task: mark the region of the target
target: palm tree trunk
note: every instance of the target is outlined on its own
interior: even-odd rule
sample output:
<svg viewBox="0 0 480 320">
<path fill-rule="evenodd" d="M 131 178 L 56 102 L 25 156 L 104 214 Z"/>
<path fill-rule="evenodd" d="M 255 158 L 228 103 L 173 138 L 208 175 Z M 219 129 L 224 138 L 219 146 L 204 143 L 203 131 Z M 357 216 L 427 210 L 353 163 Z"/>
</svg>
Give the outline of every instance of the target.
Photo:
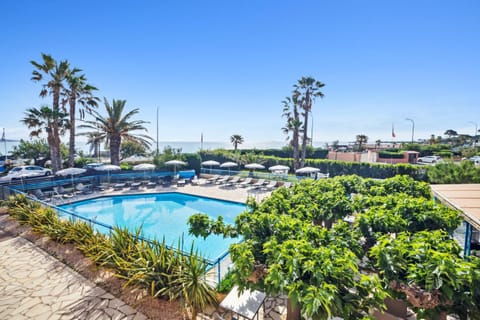
<svg viewBox="0 0 480 320">
<path fill-rule="evenodd" d="M 293 155 L 293 163 L 294 170 L 297 170 L 299 167 L 299 137 L 298 128 L 295 128 L 294 131 L 292 139 Z"/>
<path fill-rule="evenodd" d="M 307 137 L 308 127 L 308 114 L 309 112 L 306 108 L 304 118 L 303 133 L 302 146 L 301 163 L 301 167 L 304 167 L 305 165 L 306 152 L 308 136 Z"/>
<path fill-rule="evenodd" d="M 297 170 L 299 167 L 299 122 L 300 124 L 298 109 L 297 110 L 297 105 L 295 103 L 293 111 L 294 117 L 293 123 L 294 121 L 293 129 L 294 127 L 293 135 L 292 140 L 293 138 L 293 156 L 294 160 L 293 167 L 294 165 L 294 170 Z"/>
<path fill-rule="evenodd" d="M 69 147 L 69 159 L 68 163 L 69 167 L 73 167 L 74 165 L 75 143 L 75 114 L 76 112 L 75 99 L 71 98 L 69 99 L 70 111 L 70 126 Z M 74 93 L 72 93 L 72 98 L 74 95 Z"/>
<path fill-rule="evenodd" d="M 54 118 L 52 125 L 52 144 L 50 144 L 51 153 L 52 157 L 51 162 L 52 160 L 52 168 L 55 173 L 62 168 L 61 160 L 60 145 L 60 138 L 58 118 Z M 53 110 L 55 113 L 59 111 L 60 89 L 59 88 L 55 88 L 53 96 Z"/>
<path fill-rule="evenodd" d="M 293 304 L 291 299 L 289 297 L 287 300 L 287 320 L 301 320 L 301 309 L 299 304 Z"/>
<path fill-rule="evenodd" d="M 120 155 L 121 137 L 119 136 L 111 136 L 110 139 L 110 154 L 111 164 L 115 165 L 119 165 L 120 163 Z"/>
</svg>

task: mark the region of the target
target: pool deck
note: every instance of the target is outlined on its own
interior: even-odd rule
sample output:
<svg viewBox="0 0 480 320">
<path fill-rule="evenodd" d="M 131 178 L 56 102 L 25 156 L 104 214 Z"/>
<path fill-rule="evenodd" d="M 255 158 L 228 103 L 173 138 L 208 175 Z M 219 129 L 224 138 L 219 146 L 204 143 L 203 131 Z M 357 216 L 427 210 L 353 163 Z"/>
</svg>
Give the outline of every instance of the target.
<svg viewBox="0 0 480 320">
<path fill-rule="evenodd" d="M 269 196 L 272 193 L 263 189 L 259 189 L 235 187 L 227 187 L 223 185 L 207 184 L 195 185 L 187 184 L 184 186 L 180 186 L 172 185 L 168 187 L 159 186 L 150 189 L 146 188 L 141 188 L 133 190 L 127 187 L 121 190 L 115 190 L 111 188 L 101 191 L 94 192 L 90 194 L 78 194 L 73 197 L 61 199 L 54 198 L 51 203 L 58 205 L 103 196 L 119 195 L 142 194 L 148 194 L 161 193 L 176 192 L 199 196 L 207 197 L 224 200 L 245 203 L 249 197 L 253 198 L 258 202 Z"/>
<path fill-rule="evenodd" d="M 7 217 L 4 213 L 0 218 L 0 319 L 148 319 L 144 315 L 84 277 L 28 240 L 4 230 L 2 223 Z M 131 190 L 127 188 L 118 191 L 108 190 L 85 195 L 79 195 L 66 199 L 51 199 L 50 204 L 61 204 L 101 196 L 152 193 L 176 192 L 244 203 L 248 197 L 252 197 L 260 201 L 272 193 L 264 190 L 255 190 L 251 188 L 227 187 L 220 185 L 187 185 L 179 187 L 175 186 L 147 189 Z M 272 297 L 267 299 L 265 306 L 260 315 L 260 319 L 285 319 L 285 297 Z M 196 319 L 216 319 L 218 314 L 228 319 L 231 315 L 223 310 L 210 310 L 200 316 Z"/>
</svg>

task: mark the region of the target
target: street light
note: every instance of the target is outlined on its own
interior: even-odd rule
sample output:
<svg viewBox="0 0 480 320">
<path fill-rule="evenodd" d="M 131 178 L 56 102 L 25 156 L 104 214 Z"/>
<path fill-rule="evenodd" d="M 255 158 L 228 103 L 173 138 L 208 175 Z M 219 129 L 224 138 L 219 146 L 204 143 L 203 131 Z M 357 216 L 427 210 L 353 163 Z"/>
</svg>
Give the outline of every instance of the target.
<svg viewBox="0 0 480 320">
<path fill-rule="evenodd" d="M 413 145 L 414 141 L 414 133 L 415 123 L 413 119 L 407 118 L 404 120 L 411 121 L 412 125 L 412 133 L 411 142 Z"/>
<path fill-rule="evenodd" d="M 473 145 L 475 149 L 476 146 L 477 137 L 478 129 L 478 124 L 472 121 L 470 121 L 468 122 L 475 125 L 475 130 L 473 138 Z"/>
</svg>

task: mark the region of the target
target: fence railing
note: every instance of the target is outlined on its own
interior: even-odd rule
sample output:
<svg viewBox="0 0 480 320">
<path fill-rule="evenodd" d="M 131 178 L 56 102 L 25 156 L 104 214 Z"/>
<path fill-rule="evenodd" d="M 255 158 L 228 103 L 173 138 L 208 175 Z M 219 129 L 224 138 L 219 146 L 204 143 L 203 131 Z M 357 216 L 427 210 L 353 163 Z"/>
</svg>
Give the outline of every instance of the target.
<svg viewBox="0 0 480 320">
<path fill-rule="evenodd" d="M 29 195 L 19 188 L 8 186 L 2 186 L 1 191 L 2 199 L 6 199 L 13 194 L 22 194 L 32 201 L 39 202 L 41 205 L 50 207 L 57 212 L 59 217 L 67 217 L 73 220 L 80 220 L 90 224 L 93 228 L 101 233 L 111 236 L 114 227 L 91 218 L 84 217 L 69 210 L 61 208 L 50 202 L 38 199 Z M 209 272 L 214 271 L 212 278 L 210 279 L 213 283 L 218 285 L 229 269 L 231 262 L 228 250 L 215 259 L 211 260 L 206 258 L 202 258 L 205 264 L 207 264 Z M 184 251 L 174 247 L 164 244 L 168 249 L 172 249 L 184 255 L 189 255 L 189 252 Z M 151 244 L 156 244 L 155 241 L 141 236 L 140 235 L 139 240 L 148 242 Z M 39 184 L 46 186 L 52 186 L 42 182 Z"/>
</svg>

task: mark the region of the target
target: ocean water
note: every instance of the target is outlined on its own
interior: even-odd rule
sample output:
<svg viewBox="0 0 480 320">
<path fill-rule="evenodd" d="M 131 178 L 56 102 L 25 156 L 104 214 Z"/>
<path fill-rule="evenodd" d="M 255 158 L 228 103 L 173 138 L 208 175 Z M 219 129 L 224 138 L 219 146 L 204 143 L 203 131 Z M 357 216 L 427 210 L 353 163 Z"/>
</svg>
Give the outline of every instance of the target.
<svg viewBox="0 0 480 320">
<path fill-rule="evenodd" d="M 161 153 L 165 147 L 169 146 L 176 149 L 181 149 L 181 153 L 193 153 L 197 152 L 201 149 L 205 150 L 224 149 L 233 149 L 232 143 L 209 141 L 204 141 L 202 149 L 201 141 L 159 141 L 159 149 Z M 286 143 L 282 141 L 267 141 L 263 142 L 256 142 L 246 143 L 239 145 L 239 149 L 251 149 L 255 148 L 259 149 L 278 148 L 285 147 Z M 5 155 L 5 149 L 8 155 L 12 151 L 14 146 L 18 145 L 18 141 L 13 142 L 8 140 L 6 143 L 0 141 L 0 156 Z M 82 142 L 76 142 L 76 148 L 88 154 L 89 152 L 89 146 Z M 156 147 L 156 143 L 154 142 L 151 147 L 152 152 Z"/>
</svg>

